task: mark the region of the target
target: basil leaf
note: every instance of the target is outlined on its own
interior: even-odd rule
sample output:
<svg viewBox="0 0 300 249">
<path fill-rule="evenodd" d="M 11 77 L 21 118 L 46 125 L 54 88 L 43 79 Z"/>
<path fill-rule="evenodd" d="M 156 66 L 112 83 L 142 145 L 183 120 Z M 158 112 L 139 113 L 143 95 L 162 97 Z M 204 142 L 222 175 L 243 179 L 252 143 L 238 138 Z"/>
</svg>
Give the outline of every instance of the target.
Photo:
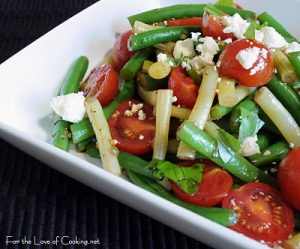
<svg viewBox="0 0 300 249">
<path fill-rule="evenodd" d="M 222 11 L 218 9 L 218 8 L 211 4 L 207 4 L 204 9 L 204 11 L 215 16 L 222 16 L 226 14 Z"/>
<path fill-rule="evenodd" d="M 202 176 L 204 168 L 204 164 L 196 164 L 190 167 L 185 167 L 177 165 L 167 161 L 161 161 L 153 160 L 149 165 L 154 171 L 154 176 L 158 177 L 161 179 L 165 177 L 174 182 L 186 193 L 190 195 L 195 194 L 198 190 L 198 185 L 202 180 Z"/>
<path fill-rule="evenodd" d="M 257 26 L 257 22 L 255 21 L 253 21 L 249 26 L 244 34 L 243 34 L 245 38 L 246 38 L 250 39 L 255 40 L 255 33 Z"/>
<path fill-rule="evenodd" d="M 225 131 L 221 129 L 217 130 L 217 146 L 215 155 L 221 158 L 221 159 L 224 163 L 228 163 L 232 158 L 235 154 L 235 153 L 239 151 L 240 147 L 240 145 L 236 138 L 230 134 Z"/>
<path fill-rule="evenodd" d="M 239 129 L 239 137 L 238 139 L 240 143 L 244 143 L 243 142 L 247 137 L 251 137 L 256 135 L 259 130 L 261 129 L 264 124 L 264 122 L 259 118 L 258 114 L 254 111 L 248 111 L 247 109 L 243 108 L 241 108 L 241 117 L 240 115 L 241 123 Z"/>
<path fill-rule="evenodd" d="M 214 4 L 217 5 L 227 6 L 230 7 L 235 8 L 235 4 L 233 0 L 219 0 Z"/>
</svg>

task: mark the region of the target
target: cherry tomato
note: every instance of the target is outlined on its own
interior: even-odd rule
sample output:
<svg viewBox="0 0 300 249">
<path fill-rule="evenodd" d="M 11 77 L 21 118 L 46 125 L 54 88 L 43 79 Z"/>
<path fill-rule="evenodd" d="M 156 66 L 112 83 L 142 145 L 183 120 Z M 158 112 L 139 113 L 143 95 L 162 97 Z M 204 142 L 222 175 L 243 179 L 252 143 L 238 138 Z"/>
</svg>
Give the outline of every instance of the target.
<svg viewBox="0 0 300 249">
<path fill-rule="evenodd" d="M 104 64 L 100 66 L 93 69 L 90 74 L 84 82 L 82 86 L 83 91 L 85 96 L 92 96 L 97 97 L 100 103 L 104 106 L 110 103 L 115 96 L 118 92 L 119 84 L 118 76 L 114 69 L 113 69 L 111 65 L 107 64 Z"/>
<path fill-rule="evenodd" d="M 179 188 L 177 184 L 173 182 L 171 184 L 173 190 L 176 196 L 180 199 L 186 202 L 196 205 L 209 207 L 214 206 L 221 202 L 231 189 L 233 181 L 231 176 L 225 171 L 221 169 L 211 162 L 209 161 L 204 161 L 205 167 L 204 173 L 202 178 L 202 182 L 199 183 L 199 189 L 197 193 L 192 196 L 187 194 Z M 192 165 L 196 163 L 194 160 L 192 164 L 188 162 L 179 163 L 184 166 L 192 166 Z"/>
<path fill-rule="evenodd" d="M 150 152 L 152 148 L 151 144 L 154 138 L 155 132 L 155 119 L 153 116 L 153 108 L 147 104 L 143 104 L 136 100 L 126 100 L 120 104 L 114 113 L 108 121 L 111 133 L 113 139 L 118 140 L 116 145 L 120 150 L 137 155 L 144 154 Z M 137 111 L 133 110 L 140 104 L 144 105 Z M 146 116 L 141 117 L 143 112 Z"/>
<path fill-rule="evenodd" d="M 134 53 L 133 51 L 129 51 L 128 48 L 128 41 L 131 35 L 132 35 L 132 31 L 130 30 L 128 31 L 123 33 L 115 40 L 112 51 L 112 57 L 114 65 L 114 68 L 118 71 L 120 71 L 122 68 L 132 56 Z"/>
<path fill-rule="evenodd" d="M 250 86 L 261 86 L 269 82 L 273 74 L 274 69 L 273 58 L 270 52 L 267 47 L 260 43 L 253 40 L 243 39 L 234 42 L 228 45 L 221 55 L 217 64 L 219 68 L 220 75 L 229 77 L 238 81 L 241 85 Z M 249 69 L 245 69 L 236 58 L 239 52 L 245 49 L 252 48 L 256 47 L 260 49 L 259 55 L 256 61 L 253 66 Z M 260 69 L 252 71 L 250 70 L 256 68 Z M 261 51 L 267 51 L 266 55 Z"/>
<path fill-rule="evenodd" d="M 167 20 L 167 22 L 166 26 L 201 26 L 202 24 L 202 17 L 194 17 L 192 18 L 187 18 L 171 20 Z"/>
<path fill-rule="evenodd" d="M 293 211 L 284 201 L 281 197 L 279 192 L 274 188 L 264 183 L 253 182 L 244 185 L 238 189 L 231 191 L 227 197 L 225 197 L 222 203 L 222 207 L 233 209 L 236 213 L 239 221 L 234 225 L 230 227 L 234 230 L 256 240 L 272 245 L 279 243 L 287 239 L 289 235 L 293 232 L 294 226 L 294 220 Z"/>
<path fill-rule="evenodd" d="M 281 161 L 279 169 L 278 176 L 280 187 L 282 194 L 287 201 L 295 208 L 299 211 L 300 211 L 300 147 L 299 147 L 290 151 L 285 158 Z"/>
<path fill-rule="evenodd" d="M 223 26 L 221 18 L 216 17 L 216 16 L 205 13 L 203 17 L 202 26 L 202 31 L 204 36 L 209 36 L 217 39 L 219 36 L 221 40 L 224 40 L 230 38 L 233 40 L 236 40 L 236 37 L 231 33 L 224 33 L 223 30 L 225 27 Z"/>
<path fill-rule="evenodd" d="M 190 108 L 192 109 L 196 101 L 198 94 L 198 89 L 199 89 L 198 85 L 194 82 L 195 81 L 185 74 L 185 70 L 183 68 L 179 67 L 174 67 L 176 68 L 173 68 L 169 78 L 168 84 L 168 88 L 173 90 L 173 95 L 177 97 L 177 103 L 185 107 Z"/>
</svg>

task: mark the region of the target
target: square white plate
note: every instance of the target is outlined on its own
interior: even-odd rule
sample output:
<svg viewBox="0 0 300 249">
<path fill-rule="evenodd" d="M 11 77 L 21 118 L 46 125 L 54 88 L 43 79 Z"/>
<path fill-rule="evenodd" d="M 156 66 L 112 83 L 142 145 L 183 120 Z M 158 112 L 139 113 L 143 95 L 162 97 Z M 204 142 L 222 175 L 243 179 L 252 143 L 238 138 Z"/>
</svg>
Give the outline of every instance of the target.
<svg viewBox="0 0 300 249">
<path fill-rule="evenodd" d="M 102 0 L 68 20 L 39 39 L 9 59 L 0 66 L 0 80 L 1 84 L 0 99 L 0 136 L 29 154 L 46 163 L 61 172 L 146 214 L 192 237 L 217 248 L 236 248 L 263 249 L 265 246 L 171 203 L 144 190 L 139 188 L 123 179 L 112 175 L 103 170 L 98 160 L 88 160 L 81 155 L 74 153 L 67 153 L 58 149 L 47 143 L 53 123 L 50 115 L 49 100 L 57 93 L 67 69 L 74 59 L 81 55 L 87 55 L 90 61 L 89 71 L 100 61 L 111 48 L 117 32 L 127 31 L 130 27 L 126 17 L 133 14 L 150 9 L 185 2 L 181 0 L 154 0 L 150 1 L 131 0 L 126 3 L 121 0 Z M 270 1 L 246 0 L 239 3 L 244 7 L 259 12 L 266 10 L 274 16 L 294 34 L 300 37 L 296 21 L 297 13 L 300 8 L 300 0 L 274 0 Z M 202 0 L 196 0 L 188 3 L 206 3 Z"/>
</svg>

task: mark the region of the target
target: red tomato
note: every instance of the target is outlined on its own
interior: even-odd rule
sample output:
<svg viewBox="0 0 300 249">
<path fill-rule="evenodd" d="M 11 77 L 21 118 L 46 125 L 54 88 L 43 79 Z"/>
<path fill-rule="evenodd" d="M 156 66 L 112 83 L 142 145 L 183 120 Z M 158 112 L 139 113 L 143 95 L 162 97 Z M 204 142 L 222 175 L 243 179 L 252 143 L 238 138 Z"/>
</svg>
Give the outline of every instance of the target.
<svg viewBox="0 0 300 249">
<path fill-rule="evenodd" d="M 290 151 L 285 158 L 281 161 L 278 174 L 278 177 L 282 194 L 287 201 L 295 208 L 299 211 L 300 211 L 300 147 L 298 147 Z"/>
<path fill-rule="evenodd" d="M 168 88 L 173 90 L 173 95 L 177 97 L 177 103 L 185 107 L 190 108 L 192 109 L 196 101 L 198 94 L 198 90 L 199 88 L 197 84 L 190 77 L 185 74 L 185 70 L 183 68 L 179 67 L 174 67 L 176 68 L 173 68 L 169 78 L 168 84 Z"/>
<path fill-rule="evenodd" d="M 177 197 L 185 202 L 200 206 L 204 206 L 209 207 L 214 206 L 221 202 L 231 189 L 233 181 L 231 176 L 225 171 L 221 169 L 211 162 L 203 161 L 206 162 L 203 176 L 202 181 L 199 185 L 199 189 L 197 193 L 192 196 L 187 194 L 179 188 L 177 184 L 172 182 L 171 185 L 174 192 Z M 192 165 L 188 162 L 184 162 L 179 164 L 186 166 L 191 166 L 196 163 L 194 160 Z"/>
<path fill-rule="evenodd" d="M 235 8 L 238 9 L 243 9 L 241 6 L 241 5 L 235 3 Z"/>
<path fill-rule="evenodd" d="M 115 96 L 118 92 L 119 84 L 118 76 L 114 69 L 113 69 L 111 65 L 107 64 L 102 64 L 104 65 L 94 68 L 90 74 L 84 82 L 82 86 L 83 91 L 85 96 L 92 96 L 97 97 L 100 103 L 104 106 L 110 103 Z"/>
<path fill-rule="evenodd" d="M 132 31 L 130 30 L 128 31 L 123 33 L 115 40 L 112 51 L 112 57 L 115 69 L 119 72 L 122 68 L 132 56 L 134 53 L 133 51 L 129 51 L 128 48 L 128 41 L 131 35 L 132 35 Z"/>
<path fill-rule="evenodd" d="M 212 15 L 205 13 L 203 17 L 202 26 L 202 31 L 204 35 L 205 36 L 209 36 L 217 39 L 219 36 L 221 40 L 224 40 L 230 38 L 233 40 L 236 40 L 236 37 L 231 33 L 224 33 L 223 31 L 224 27 L 221 19 L 213 15 Z"/>
<path fill-rule="evenodd" d="M 234 42 L 228 45 L 221 55 L 218 63 L 219 71 L 220 75 L 229 77 L 238 81 L 241 85 L 250 86 L 261 86 L 269 82 L 273 74 L 274 69 L 273 58 L 270 52 L 267 47 L 260 43 L 253 40 L 243 39 Z M 242 50 L 255 47 L 258 47 L 262 52 L 264 48 L 268 52 L 266 56 L 261 52 L 253 66 L 249 69 L 245 69 L 236 58 L 237 54 Z M 251 73 L 251 69 L 253 69 L 256 67 L 260 67 L 261 64 L 263 66 Z"/>
<path fill-rule="evenodd" d="M 223 208 L 228 208 L 233 209 L 236 213 L 239 221 L 234 225 L 230 227 L 234 230 L 256 240 L 272 245 L 279 243 L 287 239 L 289 235 L 293 232 L 294 226 L 294 218 L 293 211 L 284 201 L 281 197 L 279 192 L 274 188 L 264 183 L 252 182 L 230 192 L 228 196 L 223 200 L 222 205 Z"/>
<path fill-rule="evenodd" d="M 193 18 L 187 18 L 171 20 L 167 20 L 167 25 L 165 26 L 201 26 L 202 24 L 202 17 L 195 17 Z"/>
<path fill-rule="evenodd" d="M 126 100 L 121 103 L 113 114 L 108 121 L 111 133 L 113 139 L 118 140 L 116 145 L 120 150 L 137 155 L 144 154 L 150 152 L 152 148 L 151 144 L 154 138 L 155 132 L 155 119 L 153 116 L 153 108 L 149 105 L 144 103 L 141 109 L 144 114 L 145 112 L 145 120 L 139 119 L 139 111 L 131 112 L 133 104 L 134 105 L 142 104 L 136 100 Z M 129 114 L 125 113 L 129 112 Z"/>
</svg>

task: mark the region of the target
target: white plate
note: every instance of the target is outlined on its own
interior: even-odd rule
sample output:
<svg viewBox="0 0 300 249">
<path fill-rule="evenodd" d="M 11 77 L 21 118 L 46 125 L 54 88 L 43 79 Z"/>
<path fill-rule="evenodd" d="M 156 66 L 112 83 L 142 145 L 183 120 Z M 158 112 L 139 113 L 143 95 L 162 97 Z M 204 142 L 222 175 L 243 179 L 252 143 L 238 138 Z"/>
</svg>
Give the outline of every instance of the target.
<svg viewBox="0 0 300 249">
<path fill-rule="evenodd" d="M 90 71 L 111 48 L 116 33 L 130 29 L 126 16 L 161 6 L 184 2 L 179 0 L 160 1 L 156 0 L 149 1 L 131 0 L 125 4 L 123 0 L 103 0 L 93 5 L 57 27 L 9 59 L 0 66 L 0 80 L 1 84 L 0 99 L 0 134 L 2 138 L 59 171 L 148 215 L 192 237 L 217 248 L 244 248 L 255 249 L 266 248 L 265 246 L 171 203 L 137 187 L 123 179 L 112 175 L 103 170 L 98 160 L 87 160 L 78 154 L 74 153 L 70 154 L 56 148 L 47 143 L 53 122 L 49 116 L 51 112 L 48 104 L 51 97 L 56 95 L 66 72 L 73 60 L 83 54 L 90 58 Z M 297 27 L 297 13 L 300 8 L 300 0 L 279 0 L 267 1 L 251 0 L 239 2 L 245 7 L 257 11 L 267 10 L 273 15 L 293 33 L 300 37 Z M 200 3 L 205 1 L 196 0 L 189 3 Z"/>
</svg>

